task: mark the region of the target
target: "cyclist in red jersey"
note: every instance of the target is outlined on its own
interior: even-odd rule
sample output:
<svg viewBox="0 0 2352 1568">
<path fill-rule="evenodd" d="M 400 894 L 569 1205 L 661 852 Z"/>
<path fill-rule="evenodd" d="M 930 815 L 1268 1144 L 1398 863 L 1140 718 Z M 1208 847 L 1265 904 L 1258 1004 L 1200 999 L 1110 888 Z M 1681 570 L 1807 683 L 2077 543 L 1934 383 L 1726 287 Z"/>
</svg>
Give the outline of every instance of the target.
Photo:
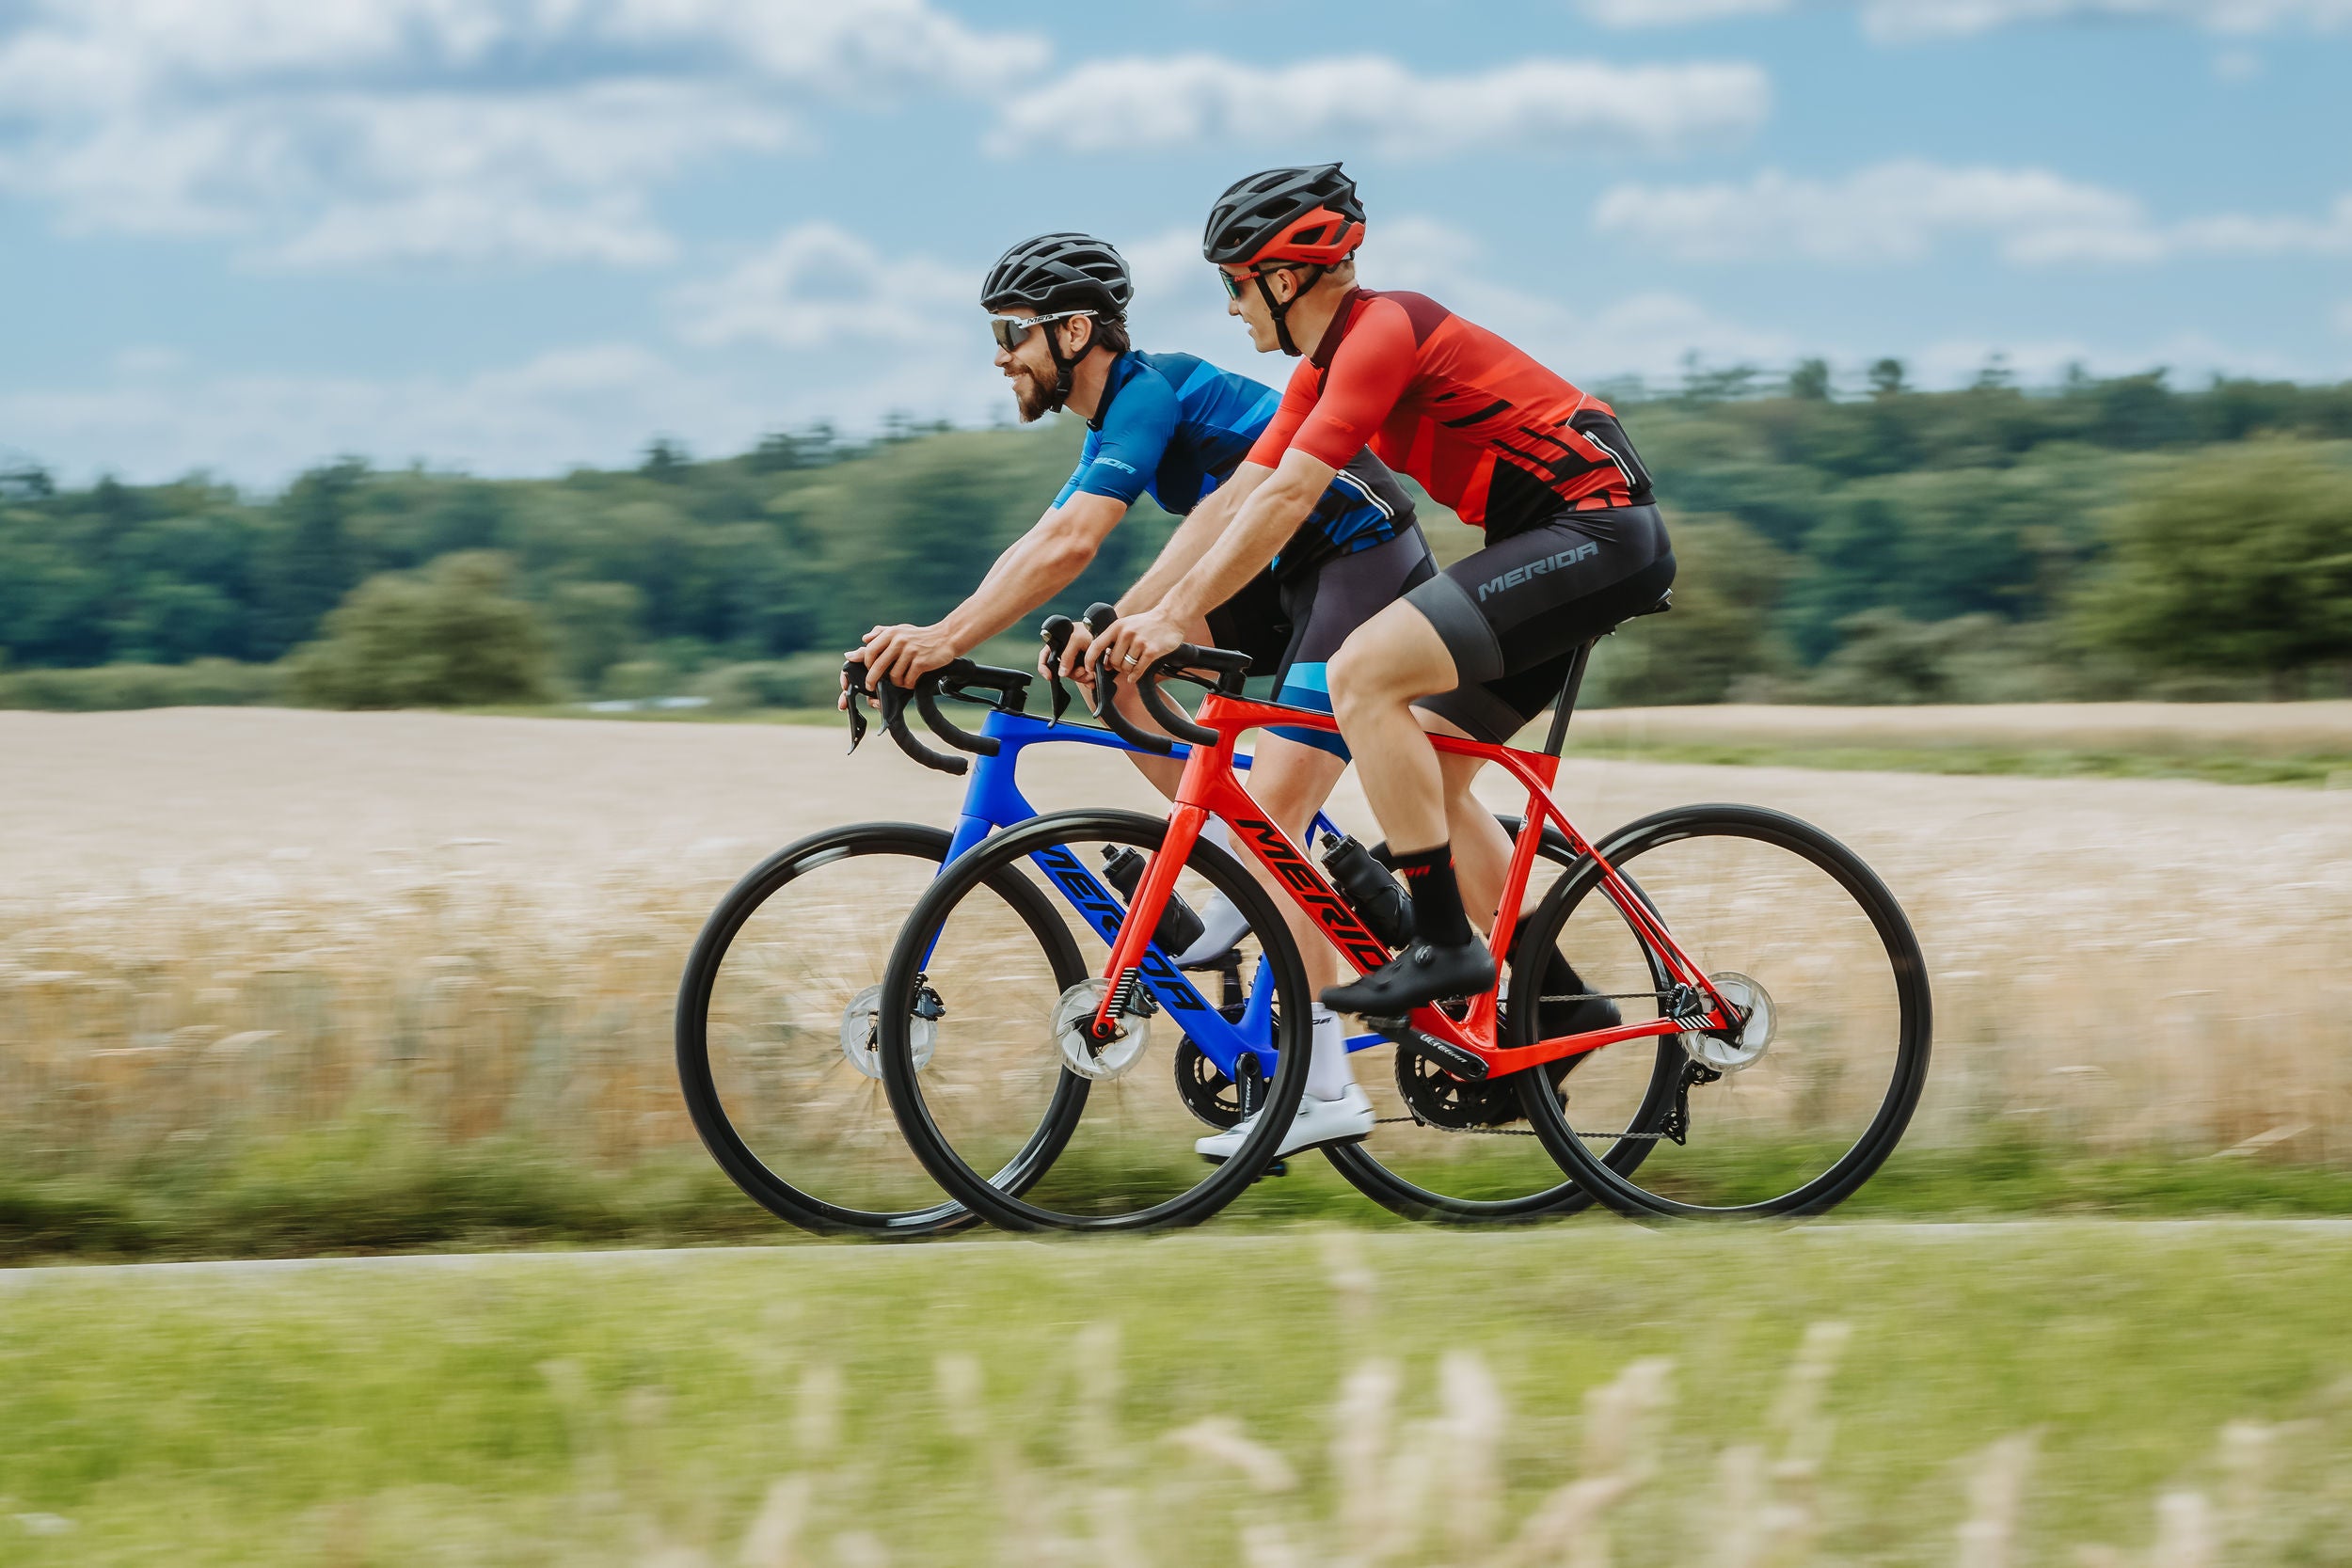
<svg viewBox="0 0 2352 1568">
<path fill-rule="evenodd" d="M 1232 185 L 1211 212 L 1203 246 L 1259 349 L 1302 356 L 1276 415 L 1231 482 L 1241 507 L 1216 547 L 1151 611 L 1118 622 L 1089 655 L 1147 663 L 1184 641 L 1177 616 L 1216 602 L 1262 565 L 1343 463 L 1366 447 L 1487 534 L 1486 546 L 1409 592 L 1350 635 L 1329 666 L 1332 704 L 1375 815 L 1414 895 L 1417 940 L 1402 956 L 1359 981 L 1323 993 L 1333 1009 L 1383 1017 L 1494 984 L 1494 961 L 1471 927 L 1490 922 L 1502 889 L 1510 841 L 1470 792 L 1478 760 L 1440 756 L 1421 738 L 1422 729 L 1504 742 L 1555 696 L 1579 645 L 1663 597 L 1676 565 L 1646 472 L 1611 408 L 1498 337 L 1423 295 L 1358 288 L 1353 257 L 1366 231 L 1354 183 L 1334 165 L 1268 170 Z"/>
</svg>

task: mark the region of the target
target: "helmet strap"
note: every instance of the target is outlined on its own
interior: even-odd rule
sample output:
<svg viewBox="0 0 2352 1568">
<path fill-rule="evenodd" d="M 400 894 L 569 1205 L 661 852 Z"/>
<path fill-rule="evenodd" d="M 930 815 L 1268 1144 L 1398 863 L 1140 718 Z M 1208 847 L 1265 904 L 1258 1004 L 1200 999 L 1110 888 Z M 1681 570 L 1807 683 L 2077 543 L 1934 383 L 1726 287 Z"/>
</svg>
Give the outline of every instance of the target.
<svg viewBox="0 0 2352 1568">
<path fill-rule="evenodd" d="M 1056 389 L 1048 401 L 1047 412 L 1061 412 L 1073 389 L 1075 364 L 1095 347 L 1094 316 L 1081 317 L 1089 323 L 1089 341 L 1074 355 L 1064 355 L 1059 341 L 1059 323 L 1049 324 L 1047 343 L 1057 371 L 1057 382 Z"/>
<path fill-rule="evenodd" d="M 1287 314 L 1290 308 L 1320 280 L 1327 268 L 1316 266 L 1305 270 L 1309 275 L 1289 302 L 1279 301 L 1270 287 L 1263 268 L 1253 270 L 1253 277 L 1273 319 L 1280 351 L 1288 356 L 1301 356 L 1302 352 L 1294 340 L 1287 325 Z"/>
</svg>

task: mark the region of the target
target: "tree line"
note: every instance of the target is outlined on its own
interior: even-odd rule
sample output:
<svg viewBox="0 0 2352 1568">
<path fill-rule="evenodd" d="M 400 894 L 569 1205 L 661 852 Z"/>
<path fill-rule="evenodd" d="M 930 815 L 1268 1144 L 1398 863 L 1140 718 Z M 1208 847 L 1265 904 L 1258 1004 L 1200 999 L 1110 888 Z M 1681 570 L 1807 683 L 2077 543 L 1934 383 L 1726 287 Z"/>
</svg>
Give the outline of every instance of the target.
<svg viewBox="0 0 2352 1568">
<path fill-rule="evenodd" d="M 361 706 L 643 694 L 694 688 L 738 703 L 798 703 L 818 693 L 841 650 L 876 620 L 930 619 L 955 601 L 1050 499 L 1073 461 L 1082 430 L 1067 419 L 1041 429 L 961 431 L 898 423 L 873 441 L 845 442 L 822 428 L 771 436 L 747 454 L 705 461 L 657 441 L 634 468 L 517 482 L 339 461 L 262 498 L 205 479 L 62 489 L 35 467 L 0 471 L 0 678 L 20 701 L 104 706 L 183 683 L 210 701 L 239 691 Z M 1677 610 L 1612 640 L 1597 686 L 1619 701 L 1917 701 L 2110 695 L 2289 695 L 2340 689 L 2352 661 L 2352 388 L 2225 380 L 2177 389 L 2160 372 L 2022 389 L 1995 370 L 1960 391 L 1919 392 L 1891 359 L 1872 368 L 1867 396 L 1838 399 L 1818 360 L 1775 382 L 1740 369 L 1692 373 L 1673 392 L 1621 391 L 1620 412 L 1659 483 L 1683 563 Z M 1140 569 L 1170 524 L 1146 503 L 1066 597 L 1072 607 L 1115 593 Z M 1475 535 L 1432 506 L 1425 526 L 1448 558 L 1475 546 Z M 112 674 L 69 679 L 41 673 L 96 667 Z"/>
</svg>

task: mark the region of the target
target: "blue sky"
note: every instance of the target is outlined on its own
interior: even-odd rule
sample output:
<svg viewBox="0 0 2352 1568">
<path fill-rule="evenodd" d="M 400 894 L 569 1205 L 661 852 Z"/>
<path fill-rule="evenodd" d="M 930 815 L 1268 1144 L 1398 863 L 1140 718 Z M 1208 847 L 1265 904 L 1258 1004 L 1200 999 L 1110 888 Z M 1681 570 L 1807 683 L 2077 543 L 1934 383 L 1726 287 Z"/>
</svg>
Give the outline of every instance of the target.
<svg viewBox="0 0 2352 1568">
<path fill-rule="evenodd" d="M 1279 0 L 999 6 L 946 0 L 0 0 L 0 446 L 80 481 L 105 470 L 146 481 L 202 468 L 260 487 L 339 452 L 516 475 L 626 463 L 658 432 L 714 454 L 821 416 L 866 429 L 891 410 L 985 423 L 1007 410 L 971 296 L 989 260 L 1027 232 L 1086 227 L 1119 242 L 1138 269 L 1137 337 L 1278 378 L 1283 367 L 1251 355 L 1194 248 L 1205 206 L 1231 178 L 1274 163 L 1344 158 L 1371 211 L 1365 281 L 1422 290 L 1525 343 L 1575 380 L 1674 379 L 1686 356 L 1774 367 L 1819 353 L 1854 382 L 1867 358 L 1898 354 L 1926 384 L 1962 382 L 1997 352 L 2031 381 L 2079 358 L 2097 370 L 2352 378 L 2352 0 Z"/>
</svg>

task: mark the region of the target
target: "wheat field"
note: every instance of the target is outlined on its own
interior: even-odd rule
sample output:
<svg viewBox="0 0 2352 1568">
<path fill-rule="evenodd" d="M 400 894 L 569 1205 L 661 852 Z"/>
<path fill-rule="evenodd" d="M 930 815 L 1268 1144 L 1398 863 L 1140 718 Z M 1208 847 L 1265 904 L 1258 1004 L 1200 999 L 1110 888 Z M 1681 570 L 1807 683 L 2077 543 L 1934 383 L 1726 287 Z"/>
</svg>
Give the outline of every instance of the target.
<svg viewBox="0 0 2352 1568">
<path fill-rule="evenodd" d="M 744 867 L 790 838 L 852 819 L 951 820 L 961 786 L 874 743 L 851 759 L 837 729 L 183 708 L 91 716 L 0 713 L 0 787 L 11 827 L 0 856 L 0 1139 L 40 1164 L 115 1163 L 387 1114 L 449 1141 L 517 1134 L 565 1157 L 619 1163 L 693 1145 L 670 1067 L 671 1007 L 684 954 L 707 911 Z M 2352 794 L 2146 781 L 2044 780 L 1692 767 L 1571 759 L 1561 794 L 1588 833 L 1674 803 L 1729 799 L 1782 808 L 1824 826 L 1871 861 L 1906 906 L 1928 955 L 1938 1006 L 1934 1069 L 1912 1139 L 1932 1145 L 2012 1135 L 2097 1149 L 2352 1163 L 2352 1066 L 2344 1048 L 2352 989 Z M 1027 764 L 1024 781 L 1040 807 L 1152 802 L 1120 758 L 1074 748 Z M 1370 838 L 1370 821 L 1350 781 L 1332 814 Z"/>
</svg>

